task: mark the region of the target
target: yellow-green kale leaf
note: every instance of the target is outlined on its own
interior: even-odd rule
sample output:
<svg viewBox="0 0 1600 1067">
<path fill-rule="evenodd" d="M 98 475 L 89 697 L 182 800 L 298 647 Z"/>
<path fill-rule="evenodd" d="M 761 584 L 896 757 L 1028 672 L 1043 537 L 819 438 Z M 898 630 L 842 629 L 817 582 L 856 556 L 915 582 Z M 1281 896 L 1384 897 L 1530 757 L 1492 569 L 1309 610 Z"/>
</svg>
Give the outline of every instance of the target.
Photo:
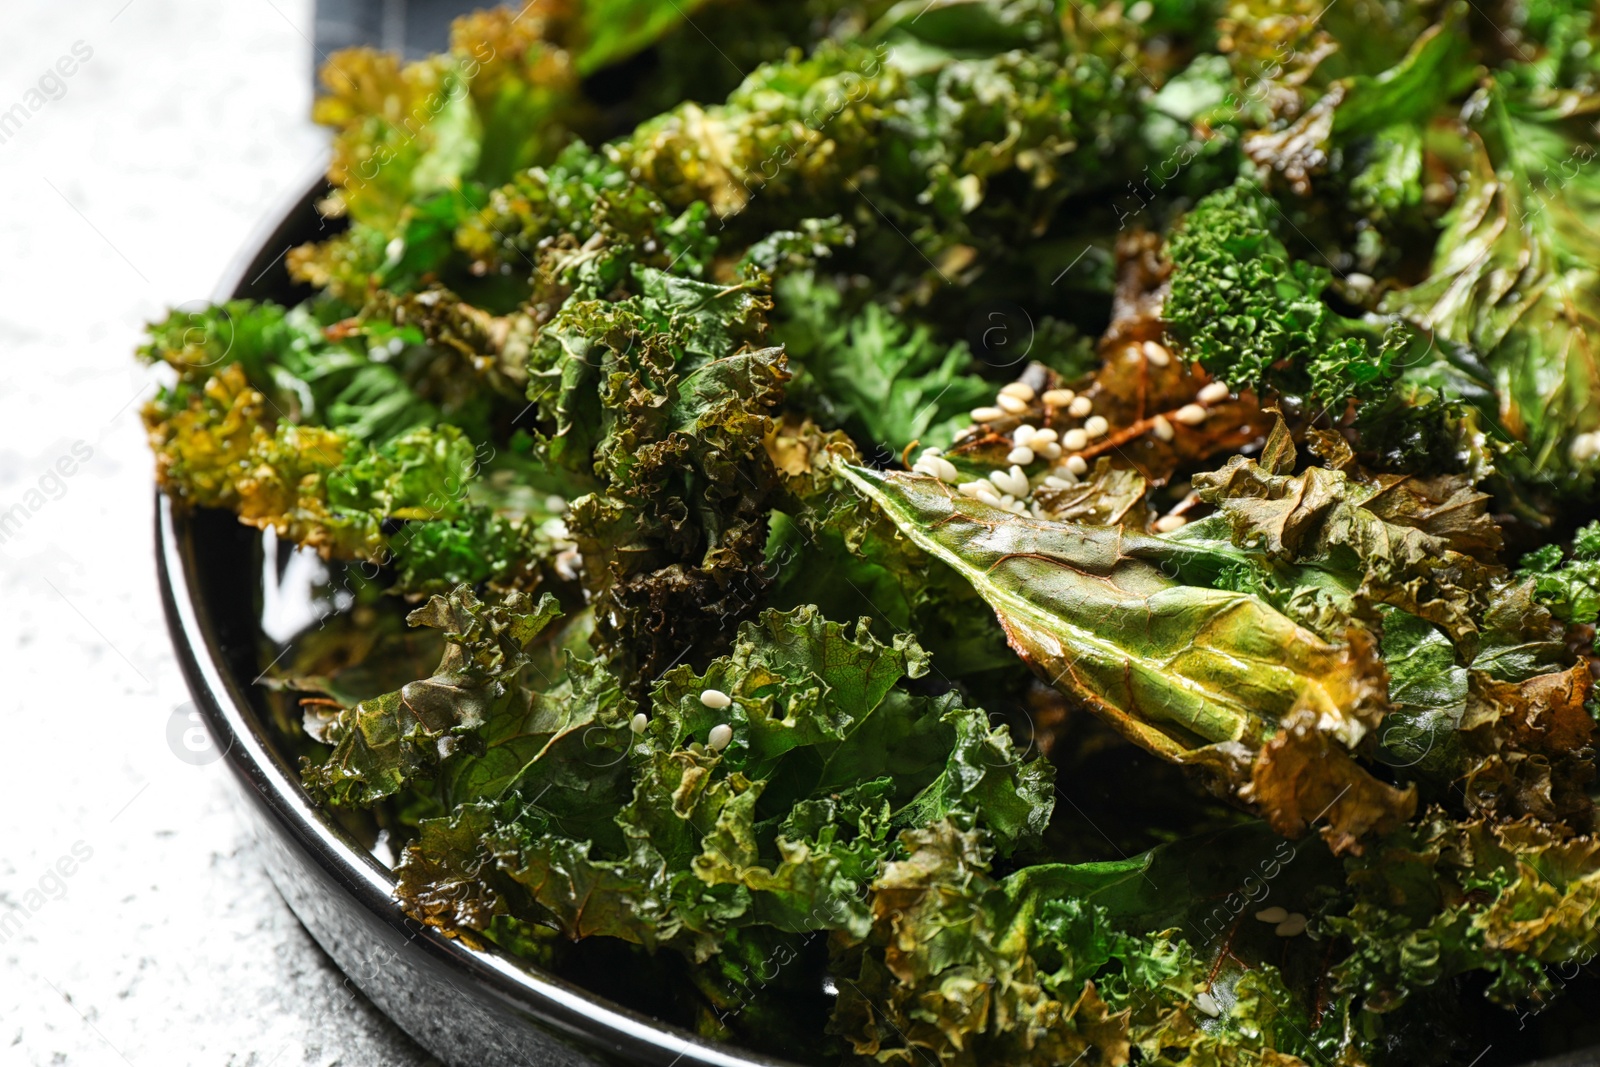
<svg viewBox="0 0 1600 1067">
<path fill-rule="evenodd" d="M 931 477 L 844 467 L 844 476 L 884 511 L 906 537 L 965 577 L 994 610 L 1013 649 L 1044 679 L 1095 712 L 1131 740 L 1166 759 L 1209 766 L 1228 784 L 1254 799 L 1284 832 L 1300 832 L 1319 814 L 1329 819 L 1324 831 L 1340 848 L 1357 848 L 1361 834 L 1409 815 L 1415 795 L 1383 785 L 1351 762 L 1348 754 L 1386 712 L 1383 672 L 1369 634 L 1351 619 L 1344 640 L 1327 640 L 1256 595 L 1227 588 L 1219 579 L 1229 567 L 1250 566 L 1253 551 L 1198 535 L 1165 537 L 1023 517 L 964 496 Z M 1286 759 L 1299 759 L 1305 744 L 1316 745 L 1317 758 L 1296 771 Z"/>
</svg>

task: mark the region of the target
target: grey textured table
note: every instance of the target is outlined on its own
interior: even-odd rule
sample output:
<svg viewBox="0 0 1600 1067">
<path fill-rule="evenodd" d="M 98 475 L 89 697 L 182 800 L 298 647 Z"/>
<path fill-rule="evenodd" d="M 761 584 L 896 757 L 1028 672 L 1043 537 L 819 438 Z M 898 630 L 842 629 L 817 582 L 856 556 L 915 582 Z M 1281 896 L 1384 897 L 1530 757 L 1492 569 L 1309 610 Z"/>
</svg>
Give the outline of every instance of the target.
<svg viewBox="0 0 1600 1067">
<path fill-rule="evenodd" d="M 310 0 L 5 0 L 0 18 L 0 400 L 0 753 L 0 1064 L 409 1066 L 430 1061 L 363 1000 L 351 993 L 266 882 L 237 821 L 221 764 L 184 762 L 169 745 L 169 723 L 186 698 L 162 623 L 152 560 L 150 474 L 137 407 L 154 382 L 131 358 L 142 323 L 170 305 L 201 300 L 260 219 L 315 173 L 325 142 L 309 121 Z"/>
</svg>

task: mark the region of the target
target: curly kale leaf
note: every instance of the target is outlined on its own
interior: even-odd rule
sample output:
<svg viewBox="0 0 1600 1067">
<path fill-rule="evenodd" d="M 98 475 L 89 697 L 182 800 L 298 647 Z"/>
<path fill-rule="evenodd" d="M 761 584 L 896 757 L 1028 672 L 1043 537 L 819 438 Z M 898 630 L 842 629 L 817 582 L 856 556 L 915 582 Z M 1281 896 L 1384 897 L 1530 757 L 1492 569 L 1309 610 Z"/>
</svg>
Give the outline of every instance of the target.
<svg viewBox="0 0 1600 1067">
<path fill-rule="evenodd" d="M 634 0 L 602 0 L 563 10 L 557 5 L 480 11 L 455 20 L 447 53 L 405 65 L 394 57 L 367 49 L 351 49 L 332 56 L 321 72 L 328 94 L 319 99 L 315 118 L 337 132 L 332 176 L 346 205 L 359 220 L 375 225 L 397 216 L 407 203 L 471 179 L 491 186 L 548 157 L 569 137 L 568 126 L 586 117 L 577 80 L 650 46 L 688 19 L 706 0 L 690 0 L 666 7 Z"/>
<path fill-rule="evenodd" d="M 731 234 L 750 242 L 802 219 L 841 215 L 859 229 L 861 261 L 878 277 L 948 273 L 972 262 L 974 251 L 993 260 L 1015 252 L 1016 242 L 1043 230 L 1066 197 L 1112 181 L 1126 151 L 1138 151 L 1135 97 L 1098 57 L 1065 51 L 1047 40 L 1040 48 L 961 58 L 923 44 L 900 47 L 825 44 L 808 56 L 759 67 L 723 103 L 707 107 L 691 103 L 647 122 L 606 151 L 678 210 L 700 200 L 709 203 Z"/>
<path fill-rule="evenodd" d="M 785 276 L 775 291 L 776 336 L 797 368 L 792 390 L 830 424 L 851 429 L 858 439 L 897 454 L 915 441 L 948 443 L 967 422 L 966 411 L 991 399 L 993 386 L 973 372 L 975 362 L 964 343 L 942 344 L 927 324 L 909 322 L 875 302 L 868 302 L 855 314 L 846 314 L 840 289 L 806 272 Z"/>
<path fill-rule="evenodd" d="M 1204 198 L 1185 218 L 1169 239 L 1167 253 L 1174 265 L 1164 312 L 1172 335 L 1211 373 L 1238 389 L 1268 390 L 1341 415 L 1348 401 L 1374 401 L 1385 396 L 1419 339 L 1381 320 L 1351 320 L 1337 314 L 1322 300 L 1331 272 L 1291 256 L 1277 233 L 1281 216 L 1273 200 L 1251 183 L 1240 183 Z"/>
<path fill-rule="evenodd" d="M 701 676 L 681 666 L 668 673 L 652 694 L 658 709 L 669 699 L 679 704 L 674 745 L 680 745 L 718 715 L 697 702 L 704 688 L 718 688 L 736 697 L 737 711 L 729 710 L 734 735 L 724 755 L 729 767 L 768 781 L 767 800 L 781 805 L 787 797 L 818 795 L 887 776 L 893 782 L 889 796 L 904 823 L 983 817 L 1003 854 L 1039 840 L 1050 813 L 1050 777 L 1045 763 L 1010 766 L 1011 744 L 1003 728 L 989 726 L 984 716 L 964 707 L 954 692 L 938 697 L 915 696 L 892 686 L 900 677 L 917 678 L 927 673 L 928 656 L 904 634 L 886 646 L 873 638 L 863 622 L 854 633 L 803 608 L 789 616 L 770 611 L 746 627 L 733 654 Z M 785 759 L 794 748 L 807 748 L 804 760 Z M 796 692 L 788 680 L 804 677 L 807 688 Z M 938 718 L 914 714 L 919 707 L 938 711 Z"/>
<path fill-rule="evenodd" d="M 327 95 L 320 97 L 313 117 L 335 131 L 334 158 L 329 171 L 343 206 L 359 223 L 393 233 L 413 203 L 438 193 L 451 194 L 465 181 L 477 179 L 496 184 L 561 145 L 578 104 L 577 75 L 561 48 L 544 39 L 541 18 L 516 19 L 514 12 L 503 10 L 476 14 L 456 21 L 449 51 L 408 65 L 395 56 L 364 48 L 336 52 L 321 71 Z"/>
<path fill-rule="evenodd" d="M 450 360 L 422 343 L 421 336 L 388 334 L 373 339 L 325 329 L 305 307 L 288 309 L 273 303 L 236 300 L 195 311 L 177 310 L 148 328 L 148 339 L 139 352 L 147 362 L 161 362 L 177 373 L 177 382 L 156 396 L 153 411 L 177 410 L 212 377 L 236 366 L 278 419 L 340 430 L 359 440 L 380 445 L 409 431 L 448 422 L 481 433 L 489 417 L 489 392 L 474 374 L 462 377 Z"/>
<path fill-rule="evenodd" d="M 635 720 L 585 716 L 586 729 L 551 733 L 543 751 L 527 760 L 513 789 L 482 794 L 457 784 L 451 794 L 484 806 L 478 842 L 467 848 L 442 820 L 424 821 L 424 834 L 402 863 L 403 898 L 434 922 L 462 921 L 481 932 L 483 916 L 447 915 L 416 903 L 433 899 L 438 886 L 486 870 L 517 888 L 503 907 L 529 921 L 552 923 L 570 938 L 603 935 L 651 946 L 670 945 L 699 961 L 716 954 L 727 932 L 757 925 L 795 933 L 869 927 L 863 892 L 894 848 L 893 832 L 927 818 L 989 828 L 1010 848 L 1036 839 L 1050 811 L 1053 783 L 1047 763 L 1025 759 L 982 713 L 953 696 L 915 696 L 903 683 L 925 669 L 926 656 L 908 637 L 886 645 L 806 610 L 768 614 L 741 630 L 733 655 L 713 662 L 704 674 L 677 667 L 653 688 L 648 715 Z M 721 684 L 732 703 L 716 709 L 700 694 Z M 573 776 L 586 762 L 596 785 L 581 793 Z M 442 853 L 429 852 L 430 832 L 449 844 Z M 712 744 L 714 728 L 733 731 L 726 745 Z M 468 755 L 460 766 L 481 767 L 484 757 Z"/>
<path fill-rule="evenodd" d="M 588 580 L 601 605 L 597 612 L 597 645 L 630 673 L 646 682 L 692 647 L 710 651 L 752 612 L 769 579 L 763 571 L 769 496 L 777 481 L 762 442 L 788 377 L 782 348 L 763 346 L 767 296 L 745 285 L 719 286 L 646 268 L 636 268 L 631 278 L 639 293 L 620 300 L 573 300 L 542 330 L 530 358 L 529 398 L 535 402 L 543 451 L 555 464 L 593 476 L 600 488 L 574 501 L 566 524 L 582 556 Z"/>
<path fill-rule="evenodd" d="M 447 52 L 412 63 L 364 47 L 335 53 L 321 69 L 325 92 L 317 101 L 313 118 L 334 130 L 334 155 L 329 175 L 336 192 L 325 209 L 351 217 L 350 230 L 325 242 L 292 250 L 288 261 L 292 274 L 359 305 L 371 279 L 391 289 L 408 290 L 434 275 L 448 275 L 462 284 L 475 284 L 457 253 L 457 232 L 472 227 L 491 191 L 533 167 L 548 164 L 580 136 L 605 128 L 600 111 L 586 96 L 581 80 L 668 37 L 706 4 L 701 0 L 669 5 L 613 0 L 579 5 L 535 4 L 533 8 L 484 10 L 455 20 Z M 716 37 L 738 30 L 739 19 L 721 17 L 716 4 L 709 18 L 701 12 L 690 51 L 719 63 L 727 61 L 698 26 L 709 26 Z"/>
<path fill-rule="evenodd" d="M 1523 556 L 1516 577 L 1534 581 L 1534 598 L 1564 622 L 1576 624 L 1593 624 L 1600 619 L 1600 521 L 1585 526 L 1576 533 L 1572 541 L 1570 558 L 1566 557 L 1559 545 L 1547 545 Z"/>
<path fill-rule="evenodd" d="M 1126 1062 L 1134 1047 L 1154 1062 L 1290 1065 L 1308 1052 L 1307 991 L 1291 993 L 1273 965 L 1244 971 L 1205 958 L 1215 947 L 1196 948 L 1181 933 L 1207 938 L 1222 932 L 1202 926 L 1216 910 L 1228 925 L 1250 903 L 1237 881 L 1278 877 L 1296 850 L 1251 826 L 1245 833 L 1164 847 L 1126 861 L 1027 867 L 1003 879 L 993 875 L 982 835 L 941 824 L 903 835 L 904 857 L 888 864 L 872 891 L 873 925 L 869 936 L 834 935 L 835 965 L 844 975 L 831 1028 L 849 1039 L 856 1053 L 880 1063 L 927 1062 L 951 1066 L 990 1062 L 1051 1065 L 1097 1056 L 1107 1062 Z"/>
<path fill-rule="evenodd" d="M 414 430 L 375 448 L 341 431 L 271 420 L 265 396 L 248 386 L 238 366 L 230 366 L 198 388 L 160 396 L 145 413 L 151 441 L 157 456 L 158 480 L 168 492 L 190 504 L 234 509 L 243 521 L 340 558 L 384 559 L 389 555 L 382 524 L 391 519 L 455 520 L 463 515 L 462 488 L 476 468 L 476 449 L 456 428 L 448 425 Z M 179 395 L 187 400 L 181 408 L 173 405 Z"/>
<path fill-rule="evenodd" d="M 144 412 L 160 485 L 175 498 L 191 505 L 232 509 L 244 522 L 331 557 L 394 566 L 401 590 L 432 593 L 462 582 L 531 586 L 540 580 L 540 565 L 566 547 L 564 526 L 543 506 L 547 498 L 519 503 L 477 480 L 493 462 L 492 446 L 474 443 L 451 423 L 414 428 L 377 445 L 356 435 L 361 425 L 344 428 L 301 425 L 281 418 L 278 406 L 248 384 L 240 364 L 231 364 L 197 384 L 183 383 L 158 395 Z"/>
<path fill-rule="evenodd" d="M 700 202 L 669 209 L 659 193 L 599 150 L 575 143 L 550 163 L 518 173 L 511 181 L 489 193 L 480 209 L 464 218 L 455 239 L 477 275 L 518 273 L 530 277 L 530 302 L 551 312 L 575 290 L 598 297 L 628 283 L 630 267 L 636 263 L 692 277 L 701 277 L 719 243 L 719 231 L 709 225 L 710 211 Z"/>
<path fill-rule="evenodd" d="M 1543 1002 L 1555 992 L 1547 966 L 1592 958 L 1596 947 L 1595 907 L 1600 906 L 1600 847 L 1594 838 L 1531 820 L 1502 823 L 1454 820 L 1432 810 L 1418 824 L 1397 831 L 1361 858 L 1347 860 L 1347 877 L 1356 899 L 1348 911 L 1323 918 L 1329 932 L 1350 938 L 1352 952 L 1331 970 L 1336 989 L 1363 995 L 1368 1011 L 1385 1012 L 1457 975 L 1479 970 L 1488 976 L 1488 996 L 1502 1004 Z"/>
<path fill-rule="evenodd" d="M 513 592 L 500 603 L 484 604 L 463 586 L 446 596 L 435 596 L 408 617 L 408 622 L 442 630 L 447 646 L 434 675 L 345 709 L 322 725 L 318 739 L 334 747 L 323 762 L 306 761 L 302 779 L 313 794 L 336 803 L 369 804 L 391 795 L 418 778 L 431 777 L 472 739 L 502 740 L 508 720 L 516 719 L 526 698 L 515 678 L 528 664 L 529 647 L 561 611 L 548 593 L 534 606 L 524 594 Z"/>
<path fill-rule="evenodd" d="M 1279 231 L 1288 222 L 1276 202 L 1252 183 L 1242 182 L 1204 198 L 1176 227 L 1166 245 L 1173 268 L 1163 314 L 1178 346 L 1231 386 L 1275 397 L 1297 416 L 1353 423 L 1363 452 L 1393 469 L 1418 472 L 1482 467 L 1479 420 L 1493 428 L 1499 415 L 1488 374 L 1469 350 L 1440 342 L 1403 316 L 1369 314 L 1357 320 L 1339 314 L 1323 300 L 1331 272 L 1290 254 Z"/>
<path fill-rule="evenodd" d="M 462 581 L 532 582 L 531 568 L 560 541 L 542 500 L 518 503 L 494 490 L 505 462 L 486 438 L 505 407 L 508 382 L 492 367 L 480 373 L 459 334 L 480 321 L 455 305 L 419 297 L 392 303 L 381 317 L 323 328 L 308 309 L 238 301 L 194 312 L 177 311 L 151 327 L 141 356 L 176 371 L 176 382 L 162 389 L 144 411 L 163 485 L 176 496 L 198 505 L 234 508 L 243 520 L 332 555 L 395 564 L 406 590 L 435 592 Z M 447 330 L 443 321 L 459 313 L 464 322 Z"/>
</svg>

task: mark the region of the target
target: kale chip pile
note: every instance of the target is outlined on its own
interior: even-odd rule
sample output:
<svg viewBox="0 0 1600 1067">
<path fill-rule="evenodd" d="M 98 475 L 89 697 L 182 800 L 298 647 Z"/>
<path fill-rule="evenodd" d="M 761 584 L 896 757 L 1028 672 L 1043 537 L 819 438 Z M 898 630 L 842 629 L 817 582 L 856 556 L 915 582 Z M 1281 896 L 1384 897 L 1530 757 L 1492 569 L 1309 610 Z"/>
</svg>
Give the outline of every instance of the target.
<svg viewBox="0 0 1600 1067">
<path fill-rule="evenodd" d="M 287 255 L 300 304 L 236 301 L 152 324 L 141 352 L 163 383 L 144 411 L 162 488 L 180 505 L 220 509 L 327 563 L 330 616 L 264 657 L 279 723 L 312 798 L 393 849 L 397 907 L 448 934 L 556 971 L 701 1035 L 818 1064 L 1259 1067 L 1511 1063 L 1582 1042 L 1586 967 L 1600 949 L 1593 678 L 1600 575 L 1600 13 L 1580 0 L 1237 0 L 1233 2 L 541 0 L 458 20 L 449 52 L 412 64 L 362 49 L 331 57 L 315 116 L 335 132 L 325 238 Z"/>
</svg>

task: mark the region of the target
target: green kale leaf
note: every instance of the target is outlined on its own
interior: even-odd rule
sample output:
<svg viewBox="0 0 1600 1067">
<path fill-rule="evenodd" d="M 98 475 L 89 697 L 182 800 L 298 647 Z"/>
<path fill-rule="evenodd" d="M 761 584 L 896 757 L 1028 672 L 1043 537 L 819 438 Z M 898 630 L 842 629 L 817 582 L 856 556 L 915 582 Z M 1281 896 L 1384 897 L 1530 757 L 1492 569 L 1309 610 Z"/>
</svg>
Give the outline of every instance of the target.
<svg viewBox="0 0 1600 1067">
<path fill-rule="evenodd" d="M 1496 824 L 1476 820 L 1454 821 L 1439 811 L 1431 811 L 1417 824 L 1397 831 L 1364 856 L 1346 861 L 1356 900 L 1346 913 L 1326 916 L 1327 930 L 1351 939 L 1353 950 L 1332 972 L 1337 989 L 1361 992 L 1370 1011 L 1385 1012 L 1455 975 L 1480 970 L 1489 978 L 1488 996 L 1502 1002 L 1541 1003 L 1555 992 L 1547 967 L 1593 956 L 1595 948 L 1594 910 L 1600 903 L 1600 855 L 1594 838 L 1530 820 Z"/>
<path fill-rule="evenodd" d="M 649 946 L 672 946 L 699 962 L 715 956 L 726 932 L 758 925 L 794 933 L 847 928 L 863 936 L 871 922 L 863 897 L 902 828 L 933 818 L 986 829 L 1008 850 L 1037 841 L 1054 799 L 1049 765 L 1024 755 L 954 694 L 932 697 L 914 694 L 904 682 L 926 670 L 926 655 L 907 637 L 885 646 L 859 625 L 854 632 L 805 610 L 768 614 L 742 628 L 734 652 L 700 674 L 683 665 L 668 673 L 651 692 L 648 713 L 631 720 L 583 714 L 584 731 L 536 731 L 548 751 L 531 755 L 514 781 L 503 776 L 453 777 L 452 797 L 492 805 L 492 823 L 473 850 L 454 844 L 430 854 L 427 831 L 401 865 L 421 873 L 405 885 L 407 898 L 431 899 L 437 886 L 486 865 L 518 888 L 505 906 L 528 921 L 552 923 L 569 937 L 603 935 Z M 476 771 L 484 762 L 464 740 L 456 765 Z M 604 784 L 581 792 L 578 785 L 585 760 L 589 777 Z M 421 916 L 443 923 L 460 919 L 417 906 Z M 701 698 L 707 690 L 727 696 L 729 705 Z M 493 746 L 493 718 L 479 734 Z M 442 820 L 434 832 L 456 842 Z M 558 694 L 533 703 L 567 704 Z M 600 788 L 618 799 L 598 804 Z"/>
<path fill-rule="evenodd" d="M 1042 678 L 1102 717 L 1127 738 L 1167 760 L 1206 766 L 1244 797 L 1253 798 L 1284 833 L 1301 833 L 1318 815 L 1330 818 L 1324 832 L 1339 849 L 1359 848 L 1361 834 L 1408 816 L 1415 797 L 1374 780 L 1348 755 L 1387 711 L 1382 672 L 1370 635 L 1350 616 L 1341 639 L 1325 639 L 1254 593 L 1234 591 L 1217 581 L 1225 570 L 1259 560 L 1260 545 L 1233 543 L 1203 530 L 1169 537 L 1139 535 L 1117 528 L 1036 520 L 958 494 L 933 478 L 845 467 L 844 476 L 891 519 L 905 536 L 961 574 L 993 608 L 1012 647 Z"/>
<path fill-rule="evenodd" d="M 1573 539 L 1570 558 L 1565 557 L 1559 545 L 1547 545 L 1524 556 L 1517 572 L 1517 577 L 1534 581 L 1534 599 L 1547 607 L 1565 623 L 1593 624 L 1600 619 L 1600 523 L 1592 523 L 1579 530 Z"/>
<path fill-rule="evenodd" d="M 903 834 L 904 857 L 888 864 L 872 890 L 873 927 L 866 938 L 841 932 L 833 938 L 836 965 L 844 975 L 832 1025 L 861 1055 L 882 1063 L 926 1061 L 952 1067 L 985 1062 L 1055 1065 L 1095 1055 L 1108 1062 L 1126 1062 L 1135 1047 L 1152 1062 L 1290 1065 L 1309 1052 L 1308 990 L 1290 991 L 1274 965 L 1241 970 L 1225 965 L 1227 949 L 1210 941 L 1234 925 L 1264 880 L 1278 899 L 1289 899 L 1323 863 L 1306 857 L 1297 889 L 1289 889 L 1281 875 L 1296 858 L 1295 848 L 1264 833 L 1258 824 L 1214 838 L 1176 843 L 1124 861 L 1026 867 L 1002 879 L 992 873 L 983 835 L 940 824 Z"/>
<path fill-rule="evenodd" d="M 529 647 L 560 611 L 549 593 L 533 606 L 524 594 L 513 592 L 502 603 L 485 605 L 463 586 L 447 596 L 435 596 L 409 616 L 409 623 L 437 628 L 445 634 L 446 650 L 434 675 L 350 707 L 322 725 L 318 739 L 334 747 L 326 761 L 305 763 L 303 780 L 308 790 L 330 802 L 368 805 L 394 793 L 415 779 L 431 776 L 460 752 L 464 740 L 485 742 L 487 753 L 473 757 L 473 799 L 486 795 L 482 782 L 513 782 L 520 767 L 572 727 L 562 722 L 577 706 L 569 700 L 561 707 L 525 708 L 526 694 L 514 681 L 527 664 Z"/>
<path fill-rule="evenodd" d="M 943 345 L 927 325 L 909 325 L 878 303 L 868 302 L 854 315 L 845 315 L 842 294 L 833 286 L 804 271 L 786 276 L 775 292 L 776 338 L 782 342 L 798 371 L 792 389 L 830 424 L 851 429 L 860 442 L 874 444 L 896 455 L 914 442 L 949 442 L 968 421 L 967 412 L 991 399 L 993 386 L 973 372 L 975 362 L 965 344 Z"/>
<path fill-rule="evenodd" d="M 1594 396 L 1600 358 L 1593 339 L 1600 333 L 1600 276 L 1588 251 L 1600 237 L 1600 172 L 1592 165 L 1600 96 L 1529 93 L 1518 87 L 1513 74 L 1502 74 L 1471 100 L 1466 112 L 1472 123 L 1460 163 L 1466 174 L 1453 206 L 1442 223 L 1429 277 L 1418 285 L 1389 294 L 1382 307 L 1424 325 L 1445 341 L 1470 347 L 1480 355 L 1495 385 L 1495 420 L 1508 445 L 1504 464 L 1510 473 L 1556 495 L 1584 491 L 1591 482 L 1600 419 Z"/>
<path fill-rule="evenodd" d="M 692 647 L 712 652 L 751 613 L 769 580 L 763 569 L 770 495 L 777 481 L 763 443 L 788 378 L 783 349 L 763 344 L 769 302 L 764 292 L 745 285 L 721 286 L 638 266 L 631 277 L 639 293 L 620 300 L 573 300 L 542 330 L 530 356 L 528 394 L 537 413 L 541 449 L 555 464 L 595 479 L 600 488 L 573 501 L 566 525 L 580 552 L 593 595 L 598 597 L 596 647 L 643 680 L 652 679 Z"/>
</svg>

